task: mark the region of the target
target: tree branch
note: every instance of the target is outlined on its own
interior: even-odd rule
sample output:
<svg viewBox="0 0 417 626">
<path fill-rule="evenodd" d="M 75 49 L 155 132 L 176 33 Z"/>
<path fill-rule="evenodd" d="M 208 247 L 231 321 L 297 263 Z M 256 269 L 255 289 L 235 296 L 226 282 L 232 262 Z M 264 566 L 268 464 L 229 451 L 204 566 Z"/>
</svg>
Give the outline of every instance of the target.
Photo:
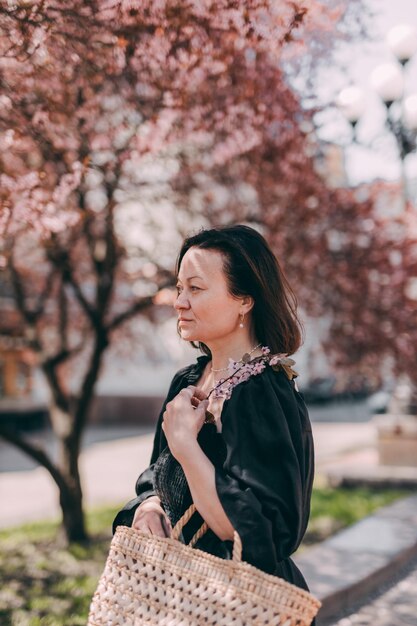
<svg viewBox="0 0 417 626">
<path fill-rule="evenodd" d="M 97 334 L 94 348 L 88 368 L 79 393 L 74 417 L 73 432 L 74 438 L 78 445 L 82 433 L 87 420 L 89 407 L 94 394 L 94 389 L 99 375 L 103 354 L 109 344 L 107 331 L 102 331 Z"/>
<path fill-rule="evenodd" d="M 85 297 L 80 287 L 75 278 L 70 264 L 70 260 L 68 251 L 61 248 L 55 236 L 54 239 L 54 246 L 47 251 L 48 258 L 55 268 L 59 271 L 62 276 L 62 280 L 67 283 L 72 287 L 76 298 L 93 326 L 95 326 L 97 322 L 97 313 Z"/>
<path fill-rule="evenodd" d="M 24 290 L 23 283 L 14 263 L 11 254 L 9 261 L 10 276 L 11 276 L 15 297 L 15 301 L 18 309 L 25 321 L 28 325 L 33 326 L 36 322 L 39 315 L 38 311 L 30 311 L 26 306 L 26 298 Z"/>
<path fill-rule="evenodd" d="M 45 309 L 46 302 L 51 293 L 54 279 L 56 273 L 53 269 L 48 275 L 46 280 L 44 289 L 41 293 L 38 299 L 35 309 L 35 312 L 37 319 Z"/>
<path fill-rule="evenodd" d="M 40 364 L 44 368 L 55 367 L 59 365 L 69 358 L 71 358 L 81 351 L 85 346 L 85 339 L 77 345 L 72 348 L 65 348 L 60 351 L 53 356 L 47 358 Z"/>
<path fill-rule="evenodd" d="M 58 325 L 60 338 L 61 350 L 63 353 L 68 352 L 68 307 L 67 296 L 65 292 L 65 286 L 62 280 L 59 288 L 58 307 L 59 314 Z"/>
<path fill-rule="evenodd" d="M 131 307 L 119 314 L 114 317 L 112 321 L 107 324 L 106 329 L 109 333 L 119 327 L 128 320 L 133 317 L 137 314 L 153 305 L 154 301 L 155 295 L 145 297 L 140 300 L 133 303 Z M 159 286 L 159 290 L 173 286 L 172 280 L 168 282 Z"/>
<path fill-rule="evenodd" d="M 101 319 L 103 319 L 108 306 L 109 305 L 114 284 L 114 277 L 117 266 L 117 248 L 116 239 L 114 231 L 114 201 L 112 197 L 115 188 L 109 189 L 106 184 L 107 193 L 109 198 L 109 202 L 107 210 L 105 230 L 105 242 L 106 246 L 105 255 L 103 261 L 95 260 L 98 279 L 97 280 L 96 305 L 98 311 L 100 311 Z"/>
<path fill-rule="evenodd" d="M 29 442 L 18 435 L 10 429 L 0 424 L 0 436 L 7 441 L 18 448 L 48 471 L 57 485 L 59 489 L 65 488 L 65 482 L 62 475 L 57 467 L 53 463 L 45 451 L 38 446 Z"/>
</svg>

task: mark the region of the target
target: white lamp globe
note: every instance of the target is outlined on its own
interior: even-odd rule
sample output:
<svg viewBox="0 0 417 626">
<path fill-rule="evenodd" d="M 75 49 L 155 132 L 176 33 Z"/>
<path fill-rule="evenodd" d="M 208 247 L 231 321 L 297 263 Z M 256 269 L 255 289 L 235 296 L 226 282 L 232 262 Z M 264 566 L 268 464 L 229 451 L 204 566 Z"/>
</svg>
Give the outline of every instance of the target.
<svg viewBox="0 0 417 626">
<path fill-rule="evenodd" d="M 336 100 L 336 105 L 350 123 L 355 124 L 357 123 L 364 111 L 365 107 L 365 100 L 363 90 L 356 86 L 350 86 L 343 89 L 339 94 Z"/>
<path fill-rule="evenodd" d="M 412 94 L 406 98 L 404 102 L 403 115 L 403 119 L 405 126 L 411 130 L 417 130 L 417 94 Z"/>
<path fill-rule="evenodd" d="M 407 24 L 399 24 L 390 29 L 387 34 L 387 43 L 392 52 L 401 63 L 406 63 L 413 55 L 417 49 L 417 31 L 414 26 Z"/>
<path fill-rule="evenodd" d="M 371 74 L 371 85 L 385 103 L 389 104 L 396 100 L 400 99 L 403 93 L 404 83 L 403 75 L 401 70 L 401 66 L 395 63 L 385 63 L 376 67 Z"/>
</svg>

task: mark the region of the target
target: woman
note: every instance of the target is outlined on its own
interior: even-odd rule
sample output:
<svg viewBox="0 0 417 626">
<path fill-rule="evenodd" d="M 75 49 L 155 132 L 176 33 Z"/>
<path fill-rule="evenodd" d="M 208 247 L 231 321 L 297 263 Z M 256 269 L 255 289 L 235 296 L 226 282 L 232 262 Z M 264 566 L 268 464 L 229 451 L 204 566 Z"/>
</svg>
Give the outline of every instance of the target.
<svg viewBox="0 0 417 626">
<path fill-rule="evenodd" d="M 150 465 L 139 477 L 136 484 L 137 497 L 130 501 L 116 517 L 114 527 L 124 524 L 155 535 L 170 536 L 172 528 L 193 501 L 198 511 L 183 530 L 183 539 L 187 543 L 205 519 L 209 529 L 194 546 L 226 559 L 231 557 L 234 529 L 238 530 L 242 543 L 242 559 L 267 572 L 308 590 L 306 582 L 290 557 L 300 544 L 307 526 L 314 469 L 313 441 L 307 409 L 293 379 L 296 374 L 290 367 L 295 362 L 285 356 L 296 352 L 301 342 L 300 326 L 296 313 L 295 298 L 272 252 L 263 237 L 254 229 L 240 225 L 203 231 L 185 240 L 180 251 L 177 263 L 177 298 L 174 305 L 178 315 L 178 330 L 183 340 L 188 341 L 203 352 L 195 363 L 177 372 L 173 379 L 157 425 Z"/>
</svg>

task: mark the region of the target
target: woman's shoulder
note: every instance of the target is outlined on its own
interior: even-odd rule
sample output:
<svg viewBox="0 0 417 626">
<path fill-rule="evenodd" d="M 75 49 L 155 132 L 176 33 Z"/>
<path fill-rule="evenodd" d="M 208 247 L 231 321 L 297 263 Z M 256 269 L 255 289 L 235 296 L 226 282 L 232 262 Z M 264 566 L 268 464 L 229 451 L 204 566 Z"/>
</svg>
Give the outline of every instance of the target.
<svg viewBox="0 0 417 626">
<path fill-rule="evenodd" d="M 245 414 L 248 420 L 253 421 L 254 413 L 264 416 L 265 420 L 273 425 L 283 419 L 287 422 L 298 423 L 302 430 L 309 431 L 311 427 L 307 409 L 302 395 L 298 390 L 295 381 L 298 374 L 294 368 L 295 361 L 286 355 L 272 355 L 270 359 L 264 360 L 258 368 L 240 382 L 236 381 L 235 385 L 229 392 L 229 399 L 230 415 L 235 414 L 240 421 Z"/>
<path fill-rule="evenodd" d="M 250 378 L 251 383 L 248 387 L 249 392 L 257 389 L 266 387 L 279 397 L 285 396 L 294 399 L 303 399 L 299 392 L 296 380 L 299 376 L 297 371 L 294 369 L 295 361 L 289 357 L 285 356 L 281 359 L 266 363 L 262 375 Z"/>
<path fill-rule="evenodd" d="M 297 374 L 290 365 L 279 365 L 277 364 L 272 366 L 268 363 L 264 363 L 261 370 L 261 368 L 250 375 L 242 383 L 238 383 L 231 391 L 230 398 L 236 398 L 240 404 L 247 402 L 252 405 L 256 404 L 262 400 L 265 407 L 273 408 L 276 403 L 281 404 L 290 404 L 298 408 L 297 397 L 299 394 L 295 382 Z"/>
</svg>

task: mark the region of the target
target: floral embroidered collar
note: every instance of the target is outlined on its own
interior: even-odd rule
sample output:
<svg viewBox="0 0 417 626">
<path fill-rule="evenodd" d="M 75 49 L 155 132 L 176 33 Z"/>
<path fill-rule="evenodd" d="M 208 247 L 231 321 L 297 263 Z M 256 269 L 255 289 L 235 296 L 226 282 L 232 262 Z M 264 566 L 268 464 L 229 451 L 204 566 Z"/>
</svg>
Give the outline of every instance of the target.
<svg viewBox="0 0 417 626">
<path fill-rule="evenodd" d="M 263 354 L 250 360 L 249 355 L 244 355 L 243 362 L 237 362 L 230 358 L 228 368 L 230 374 L 225 378 L 220 379 L 213 389 L 209 392 L 208 397 L 212 394 L 214 398 L 221 398 L 228 399 L 230 398 L 234 387 L 250 378 L 263 372 L 267 365 L 271 366 L 276 371 L 282 369 L 290 380 L 298 376 L 298 374 L 292 367 L 295 363 L 295 361 L 283 353 L 271 355 L 269 347 L 265 346 L 261 348 Z"/>
</svg>

